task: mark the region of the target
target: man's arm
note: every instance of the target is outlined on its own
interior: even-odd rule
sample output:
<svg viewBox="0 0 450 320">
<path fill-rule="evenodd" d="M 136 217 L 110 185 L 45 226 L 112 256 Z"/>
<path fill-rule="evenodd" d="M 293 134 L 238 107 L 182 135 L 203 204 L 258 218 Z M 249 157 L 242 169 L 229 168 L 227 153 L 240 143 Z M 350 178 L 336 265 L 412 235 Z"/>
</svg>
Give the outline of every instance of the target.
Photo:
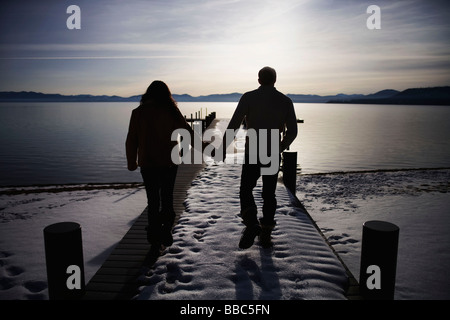
<svg viewBox="0 0 450 320">
<path fill-rule="evenodd" d="M 243 95 L 240 100 L 232 117 L 228 125 L 227 129 L 231 129 L 235 130 L 239 128 L 241 125 L 244 118 L 247 113 L 248 110 L 246 100 L 247 100 L 245 95 Z"/>
<path fill-rule="evenodd" d="M 290 144 L 294 141 L 298 133 L 297 124 L 297 120 L 294 107 L 291 101 L 291 105 L 288 111 L 285 123 L 286 125 L 286 130 L 280 146 L 280 152 L 281 152 L 288 148 Z"/>
<path fill-rule="evenodd" d="M 232 129 L 234 134 L 235 130 L 239 129 L 244 119 L 247 112 L 246 95 L 244 94 L 241 98 L 229 123 L 226 131 L 222 139 L 222 143 L 218 150 L 222 150 L 222 159 L 216 159 L 219 160 L 225 161 L 226 155 L 226 150 L 233 140 L 228 137 L 228 129 Z M 217 156 L 221 156 L 218 153 Z"/>
</svg>

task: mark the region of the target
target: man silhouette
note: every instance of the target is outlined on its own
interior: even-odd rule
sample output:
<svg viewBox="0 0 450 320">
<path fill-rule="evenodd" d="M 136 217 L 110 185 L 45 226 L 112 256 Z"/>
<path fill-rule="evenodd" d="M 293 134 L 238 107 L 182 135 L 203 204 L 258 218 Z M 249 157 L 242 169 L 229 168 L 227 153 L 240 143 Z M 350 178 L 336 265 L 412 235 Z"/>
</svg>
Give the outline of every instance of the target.
<svg viewBox="0 0 450 320">
<path fill-rule="evenodd" d="M 270 153 L 272 149 L 279 152 L 276 158 L 278 162 L 275 174 L 265 174 L 261 172 L 261 168 L 267 167 L 267 164 L 262 164 L 259 157 L 255 164 L 249 161 L 249 145 L 251 141 L 247 139 L 245 151 L 245 160 L 242 168 L 239 197 L 240 196 L 241 215 L 245 228 L 239 243 L 239 248 L 246 249 L 253 245 L 255 237 L 259 235 L 262 247 L 271 247 L 271 232 L 275 225 L 274 217 L 277 203 L 275 193 L 278 177 L 280 154 L 293 142 L 297 135 L 297 122 L 294 107 L 291 99 L 277 90 L 274 85 L 276 81 L 276 71 L 270 67 L 263 67 L 258 74 L 258 81 L 260 85 L 258 89 L 245 93 L 241 98 L 227 128 L 237 130 L 244 120 L 248 129 L 255 129 L 260 140 L 262 132 L 270 132 L 277 128 L 279 146 L 270 146 L 271 138 L 267 136 L 268 145 L 266 149 Z M 263 187 L 262 191 L 263 205 L 263 216 L 258 222 L 257 215 L 257 208 L 253 194 L 253 190 L 262 174 Z M 224 160 L 226 155 L 226 133 L 223 139 L 224 146 L 223 150 Z M 259 143 L 255 150 L 261 152 Z M 260 131 L 264 128 L 268 131 Z"/>
</svg>

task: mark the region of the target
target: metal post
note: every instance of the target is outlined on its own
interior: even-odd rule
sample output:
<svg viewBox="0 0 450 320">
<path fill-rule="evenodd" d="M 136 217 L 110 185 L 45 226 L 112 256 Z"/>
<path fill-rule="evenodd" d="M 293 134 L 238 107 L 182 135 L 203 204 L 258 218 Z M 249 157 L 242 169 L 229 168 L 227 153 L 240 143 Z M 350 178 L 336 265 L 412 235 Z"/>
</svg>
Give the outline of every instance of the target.
<svg viewBox="0 0 450 320">
<path fill-rule="evenodd" d="M 387 222 L 374 220 L 363 223 L 361 259 L 360 272 L 360 294 L 365 299 L 393 300 L 394 298 L 397 258 L 398 247 L 399 229 L 397 225 Z"/>
<path fill-rule="evenodd" d="M 295 195 L 296 191 L 296 187 L 297 161 L 297 152 L 290 152 L 284 151 L 283 154 L 283 165 L 282 169 L 283 173 L 283 182 L 287 188 L 289 190 Z"/>
<path fill-rule="evenodd" d="M 48 226 L 43 229 L 44 237 L 48 284 L 49 300 L 74 299 L 80 298 L 84 295 L 85 289 L 84 267 L 82 243 L 81 227 L 78 223 L 72 222 L 60 222 Z"/>
</svg>

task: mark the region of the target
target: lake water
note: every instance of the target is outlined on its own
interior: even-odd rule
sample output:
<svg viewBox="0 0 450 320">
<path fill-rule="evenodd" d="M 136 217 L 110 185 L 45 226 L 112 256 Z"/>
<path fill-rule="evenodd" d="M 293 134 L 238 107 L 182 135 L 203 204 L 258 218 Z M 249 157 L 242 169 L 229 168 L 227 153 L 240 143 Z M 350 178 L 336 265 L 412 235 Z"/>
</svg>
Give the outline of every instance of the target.
<svg viewBox="0 0 450 320">
<path fill-rule="evenodd" d="M 0 103 L 0 185 L 18 185 L 126 182 L 142 181 L 139 172 L 130 172 L 126 169 L 125 142 L 131 110 L 136 107 L 136 103 Z M 298 152 L 298 162 L 302 174 L 341 171 L 450 167 L 450 106 L 411 106 L 332 104 L 299 104 L 295 104 L 297 116 L 306 122 L 298 124 L 300 133 L 289 150 Z M 237 103 L 195 103 L 179 102 L 179 108 L 186 116 L 202 111 L 202 115 L 215 111 L 218 119 L 230 119 Z"/>
</svg>

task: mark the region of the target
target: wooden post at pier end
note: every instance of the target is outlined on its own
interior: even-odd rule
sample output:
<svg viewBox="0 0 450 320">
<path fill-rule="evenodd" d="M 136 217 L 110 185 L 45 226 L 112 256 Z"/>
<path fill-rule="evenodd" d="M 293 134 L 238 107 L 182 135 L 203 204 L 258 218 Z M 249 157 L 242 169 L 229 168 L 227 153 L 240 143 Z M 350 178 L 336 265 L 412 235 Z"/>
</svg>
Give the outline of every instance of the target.
<svg viewBox="0 0 450 320">
<path fill-rule="evenodd" d="M 81 298 L 85 292 L 85 283 L 81 227 L 78 223 L 72 222 L 60 222 L 45 227 L 43 232 L 44 234 L 45 254 L 47 271 L 48 287 L 49 300 L 73 300 Z"/>
<path fill-rule="evenodd" d="M 283 177 L 283 182 L 289 191 L 295 195 L 296 191 L 297 169 L 297 152 L 293 152 L 285 151 L 281 154 L 283 154 L 283 163 L 282 167 Z"/>
<path fill-rule="evenodd" d="M 361 259 L 360 272 L 360 291 L 362 298 L 370 300 L 394 300 L 398 245 L 399 229 L 396 225 L 388 222 L 374 220 L 363 223 Z"/>
</svg>

